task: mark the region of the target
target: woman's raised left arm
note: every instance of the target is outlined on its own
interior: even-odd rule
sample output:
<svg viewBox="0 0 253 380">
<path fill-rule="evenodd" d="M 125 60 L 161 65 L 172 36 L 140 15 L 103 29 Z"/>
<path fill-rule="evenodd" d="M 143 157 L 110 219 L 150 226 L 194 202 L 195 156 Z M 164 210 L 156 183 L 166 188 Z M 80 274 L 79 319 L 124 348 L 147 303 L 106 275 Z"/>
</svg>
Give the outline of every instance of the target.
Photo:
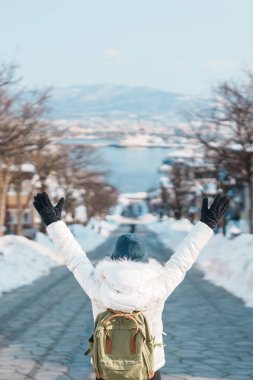
<svg viewBox="0 0 253 380">
<path fill-rule="evenodd" d="M 75 239 L 73 235 L 65 223 L 61 219 L 61 214 L 64 202 L 64 198 L 60 199 L 56 206 L 53 206 L 46 192 L 45 192 L 34 197 L 34 206 L 40 215 L 46 227 L 46 229 L 50 237 L 58 248 L 61 255 L 63 256 L 65 264 L 69 270 L 73 273 L 78 282 L 91 299 L 95 291 L 95 281 L 93 276 L 94 268 L 91 262 L 88 258 L 85 252 L 80 245 Z"/>
</svg>

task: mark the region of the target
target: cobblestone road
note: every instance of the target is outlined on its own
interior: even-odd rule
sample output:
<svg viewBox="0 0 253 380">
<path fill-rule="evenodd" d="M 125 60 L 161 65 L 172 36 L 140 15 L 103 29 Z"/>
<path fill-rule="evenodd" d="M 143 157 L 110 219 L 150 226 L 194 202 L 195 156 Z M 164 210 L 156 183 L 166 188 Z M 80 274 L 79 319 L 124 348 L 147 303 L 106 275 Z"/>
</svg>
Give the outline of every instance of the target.
<svg viewBox="0 0 253 380">
<path fill-rule="evenodd" d="M 82 354 L 87 346 L 87 340 L 92 330 L 91 304 L 70 273 L 61 267 L 53 270 L 51 274 L 38 280 L 34 284 L 6 294 L 0 298 L 0 380 L 23 380 L 27 379 L 40 380 L 81 380 L 94 379 L 88 359 Z M 184 281 L 176 290 L 166 304 L 164 312 L 164 330 L 169 334 L 165 337 L 166 349 L 166 365 L 162 370 L 162 380 L 202 380 L 225 379 L 246 380 L 253 379 L 253 309 L 245 308 L 242 302 L 223 290 L 203 280 L 200 272 L 194 267 Z M 139 226 L 138 232 L 145 238 L 149 254 L 163 262 L 171 255 L 162 245 L 154 234 Z M 116 236 L 112 236 L 107 242 L 88 255 L 95 262 L 110 252 Z M 124 231 L 124 227 L 114 235 Z"/>
</svg>

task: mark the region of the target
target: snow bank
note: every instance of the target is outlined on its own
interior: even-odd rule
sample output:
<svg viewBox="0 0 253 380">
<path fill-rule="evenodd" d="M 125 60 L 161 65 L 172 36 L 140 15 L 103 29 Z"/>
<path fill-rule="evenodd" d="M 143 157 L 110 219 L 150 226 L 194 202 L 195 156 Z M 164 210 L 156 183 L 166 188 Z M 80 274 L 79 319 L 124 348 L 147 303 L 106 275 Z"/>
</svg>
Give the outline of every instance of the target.
<svg viewBox="0 0 253 380">
<path fill-rule="evenodd" d="M 161 241 L 169 248 L 175 250 L 179 244 L 180 244 L 187 234 L 193 227 L 192 223 L 187 219 L 178 220 L 170 219 L 165 220 L 161 222 L 157 220 L 147 224 L 147 227 L 158 235 Z"/>
<path fill-rule="evenodd" d="M 218 286 L 222 287 L 234 295 L 242 299 L 247 306 L 253 307 L 253 235 L 247 234 L 242 234 L 231 240 L 221 234 L 217 234 L 210 240 L 199 256 L 196 264 L 200 270 L 204 272 L 204 278 Z M 147 227 L 159 235 L 159 237 L 167 247 L 174 249 L 178 246 L 193 226 L 188 220 L 183 220 L 177 221 L 169 219 L 162 222 L 154 222 L 147 225 Z"/>
<path fill-rule="evenodd" d="M 32 241 L 22 236 L 8 235 L 0 238 L 0 295 L 4 292 L 12 290 L 21 286 L 30 284 L 37 279 L 50 273 L 51 268 L 64 264 L 63 260 L 60 253 L 48 236 L 42 233 L 38 232 L 36 236 L 36 241 Z M 113 229 L 117 228 L 117 224 L 109 223 L 105 221 L 94 220 L 86 226 L 76 224 L 69 227 L 77 240 L 86 252 L 93 250 L 104 241 Z"/>
<path fill-rule="evenodd" d="M 49 274 L 51 268 L 52 268 L 63 263 L 61 258 L 53 251 L 37 242 L 31 241 L 24 237 L 12 235 L 8 235 L 0 238 L 0 271 L 1 275 L 0 282 L 0 296 L 3 292 L 12 290 L 23 285 L 28 285 L 38 278 L 45 275 Z"/>
<path fill-rule="evenodd" d="M 118 224 L 113 224 L 102 220 L 92 219 L 89 224 L 85 226 L 81 224 L 72 224 L 68 226 L 75 238 L 86 252 L 90 251 L 94 249 L 99 245 L 104 242 L 105 238 L 109 236 L 111 231 L 112 231 L 118 227 Z M 53 242 L 52 242 L 48 236 L 42 233 L 38 232 L 36 237 L 36 241 L 43 245 L 52 250 L 57 251 L 57 249 Z"/>
<path fill-rule="evenodd" d="M 93 250 L 105 240 L 104 236 L 98 232 L 98 227 L 97 225 L 93 226 L 94 225 L 90 224 L 86 227 L 80 224 L 71 224 L 73 225 L 69 225 L 69 228 L 73 234 L 75 238 L 79 243 L 83 249 L 83 250 L 87 252 Z"/>
<path fill-rule="evenodd" d="M 229 240 L 220 234 L 214 236 L 205 248 L 204 248 L 197 261 L 198 266 L 204 273 L 204 278 L 210 281 L 216 285 L 220 286 L 243 300 L 247 306 L 253 307 L 253 235 L 247 234 L 243 234 L 232 240 Z"/>
<path fill-rule="evenodd" d="M 87 226 L 84 226 L 80 224 L 73 224 L 68 226 L 79 243 L 86 252 L 90 251 L 94 249 L 99 245 L 103 243 L 113 230 L 115 230 L 118 226 L 118 222 L 109 222 L 105 220 L 101 220 L 94 218 L 92 218 Z"/>
</svg>

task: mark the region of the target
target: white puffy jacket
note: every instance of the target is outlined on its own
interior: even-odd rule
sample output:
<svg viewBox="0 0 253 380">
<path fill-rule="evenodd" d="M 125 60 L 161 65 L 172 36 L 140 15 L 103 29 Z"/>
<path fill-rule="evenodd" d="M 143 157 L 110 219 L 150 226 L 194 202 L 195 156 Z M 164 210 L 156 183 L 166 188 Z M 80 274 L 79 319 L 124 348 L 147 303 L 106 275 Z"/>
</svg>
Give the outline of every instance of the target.
<svg viewBox="0 0 253 380">
<path fill-rule="evenodd" d="M 164 266 L 154 259 L 150 259 L 148 263 L 135 262 L 130 260 L 114 261 L 108 257 L 102 260 L 94 267 L 79 244 L 63 221 L 59 221 L 51 224 L 47 227 L 48 234 L 60 250 L 65 259 L 65 263 L 69 270 L 72 271 L 75 277 L 83 289 L 91 299 L 94 319 L 101 312 L 108 308 L 129 312 L 136 310 L 140 310 L 144 311 L 149 321 L 151 331 L 158 345 L 155 348 L 155 372 L 165 364 L 165 359 L 162 334 L 163 330 L 162 317 L 162 313 L 166 299 L 183 280 L 187 270 L 191 268 L 201 250 L 209 240 L 213 233 L 212 229 L 202 222 L 198 222 Z"/>
</svg>

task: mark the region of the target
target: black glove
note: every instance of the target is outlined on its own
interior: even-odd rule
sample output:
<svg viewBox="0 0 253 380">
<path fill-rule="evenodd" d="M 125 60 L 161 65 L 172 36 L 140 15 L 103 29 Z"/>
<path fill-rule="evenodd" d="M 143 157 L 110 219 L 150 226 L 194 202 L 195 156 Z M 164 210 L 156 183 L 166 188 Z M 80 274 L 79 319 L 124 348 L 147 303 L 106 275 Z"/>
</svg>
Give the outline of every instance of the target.
<svg viewBox="0 0 253 380">
<path fill-rule="evenodd" d="M 201 221 L 206 224 L 212 229 L 216 227 L 227 211 L 229 207 L 229 204 L 230 200 L 225 196 L 222 197 L 219 193 L 215 198 L 210 208 L 208 208 L 208 198 L 204 198 L 203 201 L 201 211 L 201 216 L 200 221 Z"/>
<path fill-rule="evenodd" d="M 60 198 L 60 199 L 55 207 L 52 204 L 46 192 L 42 192 L 44 193 L 39 193 L 34 197 L 34 201 L 33 204 L 36 209 L 40 215 L 45 225 L 47 226 L 52 223 L 61 220 L 61 214 L 64 202 L 64 197 Z"/>
</svg>

